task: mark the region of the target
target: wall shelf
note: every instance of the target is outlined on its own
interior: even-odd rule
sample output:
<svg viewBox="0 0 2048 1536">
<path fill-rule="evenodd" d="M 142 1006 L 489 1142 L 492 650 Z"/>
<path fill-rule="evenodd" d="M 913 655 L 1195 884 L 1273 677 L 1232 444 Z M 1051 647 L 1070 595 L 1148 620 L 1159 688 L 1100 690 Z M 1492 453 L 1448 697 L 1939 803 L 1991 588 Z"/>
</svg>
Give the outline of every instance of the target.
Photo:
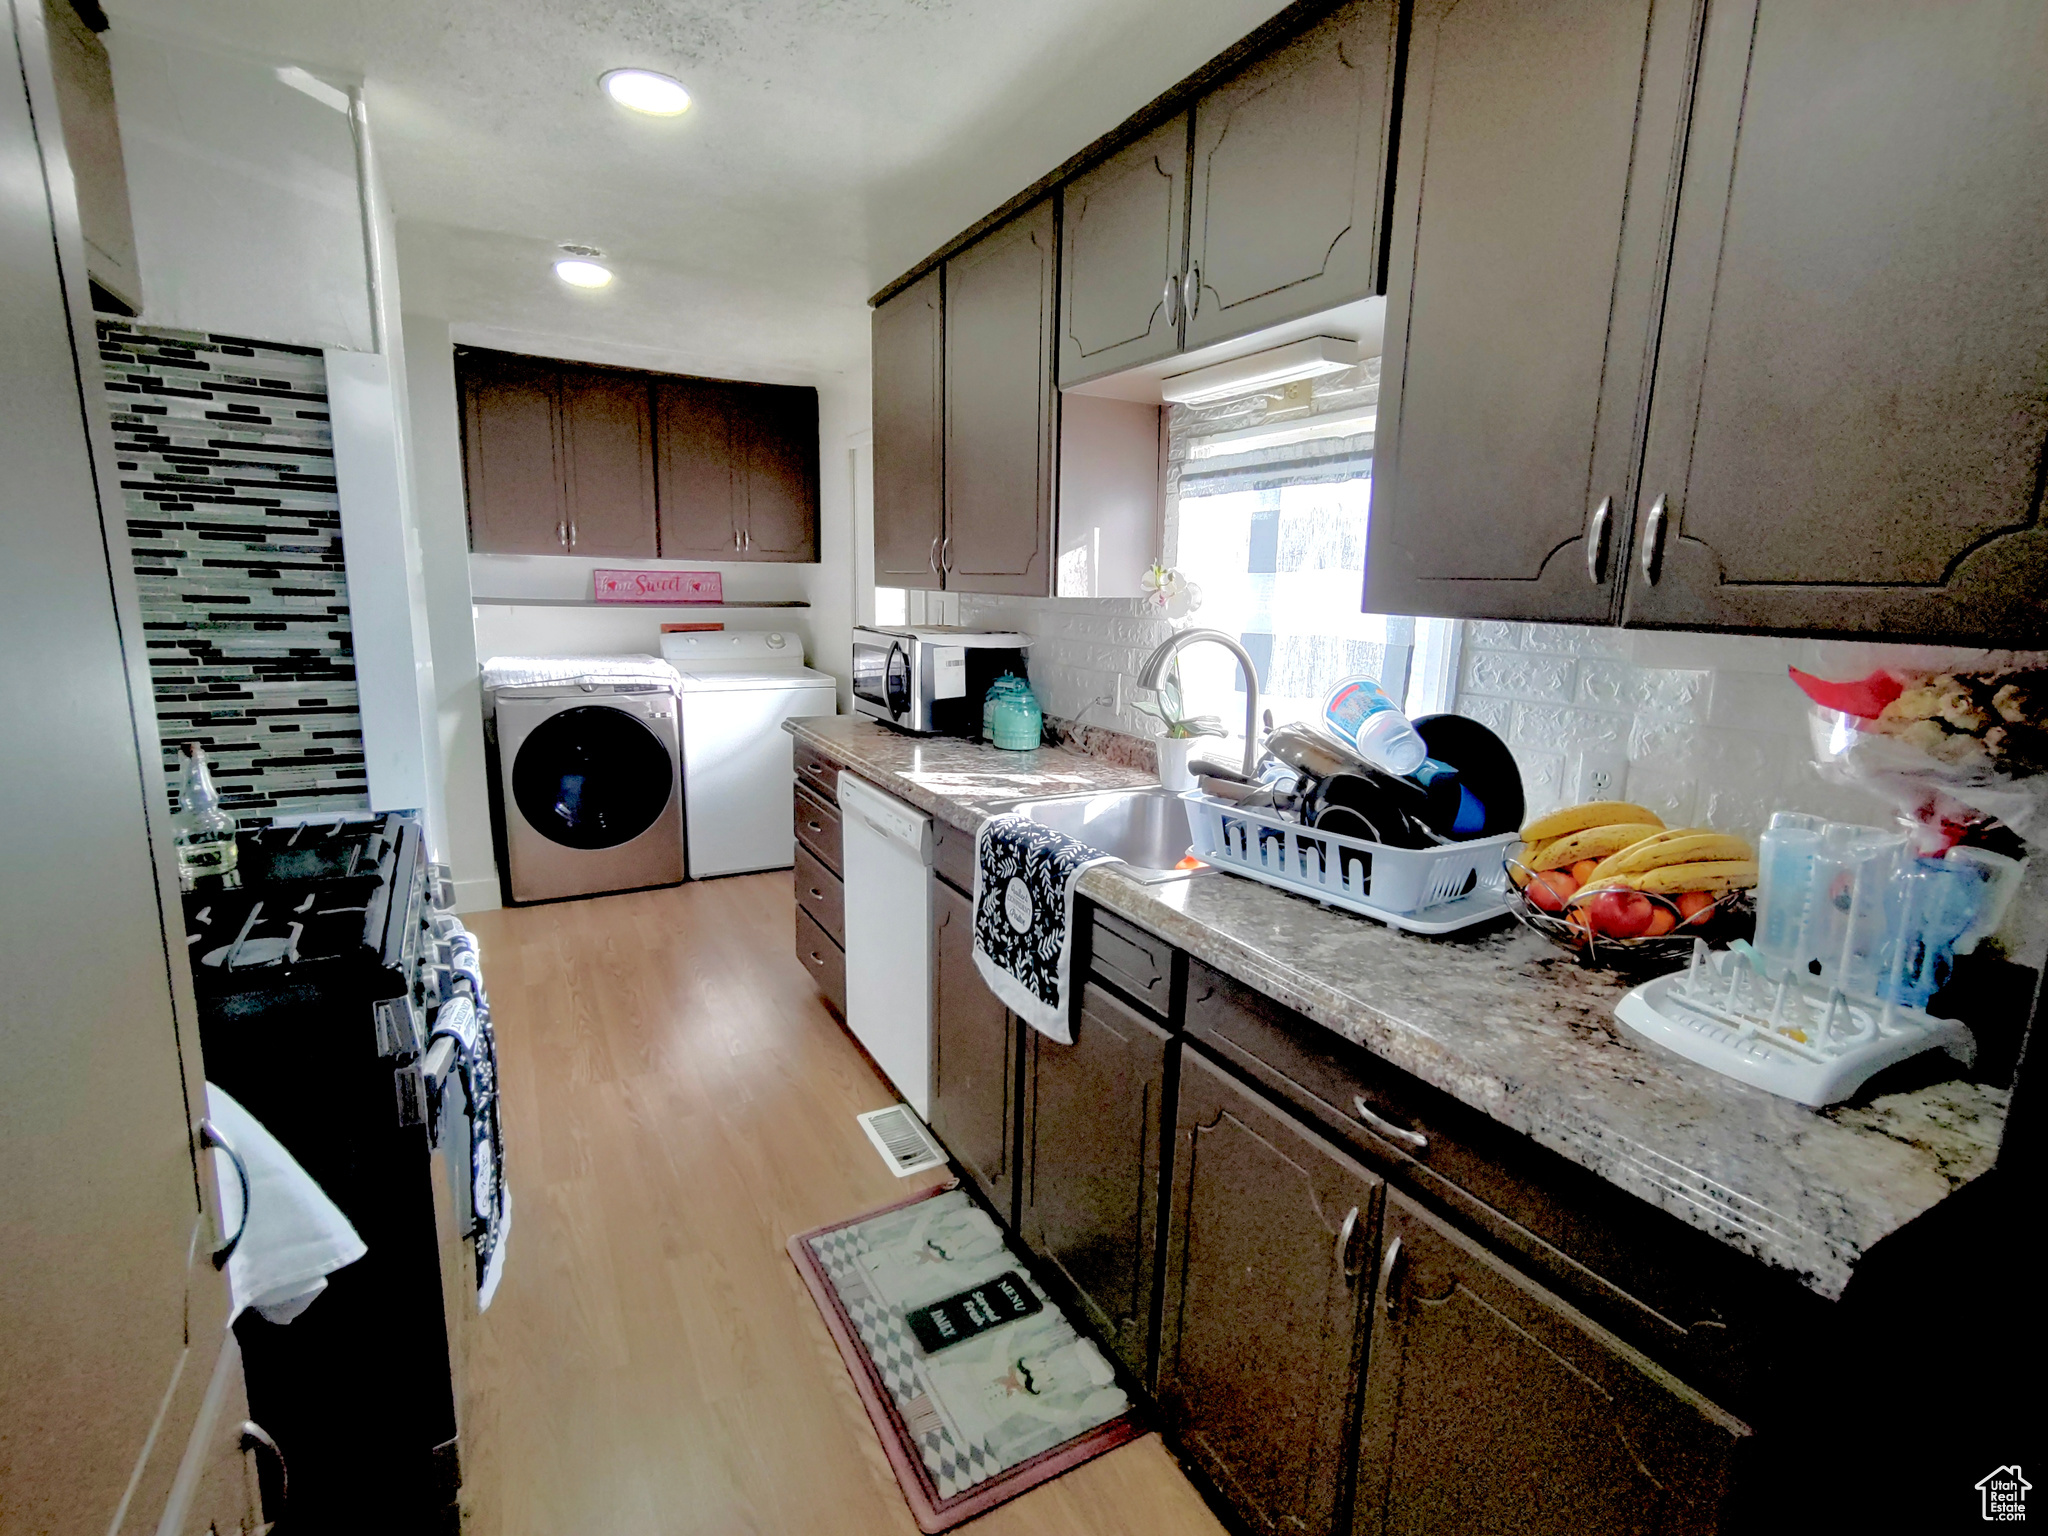
<svg viewBox="0 0 2048 1536">
<path fill-rule="evenodd" d="M 673 603 L 609 603 L 587 598 L 472 596 L 472 606 L 549 607 L 599 609 L 619 611 L 670 609 L 698 612 L 716 612 L 740 609 L 807 609 L 812 605 L 806 600 L 779 600 L 731 601 L 716 603 L 677 602 Z"/>
</svg>

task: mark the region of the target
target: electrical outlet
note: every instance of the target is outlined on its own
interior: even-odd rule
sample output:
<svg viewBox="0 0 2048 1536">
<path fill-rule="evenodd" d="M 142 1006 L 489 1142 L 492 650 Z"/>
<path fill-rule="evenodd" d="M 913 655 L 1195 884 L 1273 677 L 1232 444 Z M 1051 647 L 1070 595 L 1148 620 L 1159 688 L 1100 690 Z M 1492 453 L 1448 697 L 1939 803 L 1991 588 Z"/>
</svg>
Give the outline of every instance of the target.
<svg viewBox="0 0 2048 1536">
<path fill-rule="evenodd" d="M 1570 754 L 1567 759 L 1569 792 L 1575 803 L 1621 799 L 1625 789 L 1629 766 L 1626 750 L 1619 746 L 1594 746 L 1580 749 Z"/>
<path fill-rule="evenodd" d="M 1113 713 L 1120 719 L 1126 714 L 1128 677 L 1120 671 L 1114 674 L 1113 701 Z"/>
</svg>

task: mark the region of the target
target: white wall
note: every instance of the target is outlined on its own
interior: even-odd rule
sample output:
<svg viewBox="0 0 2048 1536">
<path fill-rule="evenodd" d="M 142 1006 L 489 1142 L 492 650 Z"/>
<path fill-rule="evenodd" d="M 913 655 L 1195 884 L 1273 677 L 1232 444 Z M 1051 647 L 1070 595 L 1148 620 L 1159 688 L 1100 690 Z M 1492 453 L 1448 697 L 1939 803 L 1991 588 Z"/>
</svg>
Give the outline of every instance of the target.
<svg viewBox="0 0 2048 1536">
<path fill-rule="evenodd" d="M 463 911 L 486 910 L 499 905 L 485 779 L 485 754 L 469 576 L 465 502 L 457 424 L 459 411 L 448 322 L 427 315 L 406 314 L 403 318 L 414 492 L 426 619 L 435 686 L 434 731 L 442 763 L 446 832 L 443 855 L 454 874 L 458 907 Z"/>
<path fill-rule="evenodd" d="M 210 52 L 126 20 L 107 33 L 142 282 L 145 323 L 311 346 L 375 350 L 355 147 L 347 116 L 280 82 L 272 64 Z"/>
</svg>

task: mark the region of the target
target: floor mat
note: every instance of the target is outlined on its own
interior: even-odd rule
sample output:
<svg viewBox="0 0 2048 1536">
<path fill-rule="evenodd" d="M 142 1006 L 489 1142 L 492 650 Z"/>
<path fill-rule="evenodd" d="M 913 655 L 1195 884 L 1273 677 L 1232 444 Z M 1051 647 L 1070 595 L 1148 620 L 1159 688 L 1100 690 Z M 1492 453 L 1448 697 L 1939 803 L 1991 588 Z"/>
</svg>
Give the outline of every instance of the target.
<svg viewBox="0 0 2048 1536">
<path fill-rule="evenodd" d="M 850 1371 L 921 1530 L 943 1532 L 1138 1435 L 1143 1427 L 1103 1354 L 1073 1327 L 1003 1240 L 997 1224 L 956 1187 L 793 1237 L 787 1245 Z M 906 1313 L 998 1280 L 1009 1272 L 1021 1277 L 1044 1308 L 927 1354 L 906 1321 Z"/>
</svg>

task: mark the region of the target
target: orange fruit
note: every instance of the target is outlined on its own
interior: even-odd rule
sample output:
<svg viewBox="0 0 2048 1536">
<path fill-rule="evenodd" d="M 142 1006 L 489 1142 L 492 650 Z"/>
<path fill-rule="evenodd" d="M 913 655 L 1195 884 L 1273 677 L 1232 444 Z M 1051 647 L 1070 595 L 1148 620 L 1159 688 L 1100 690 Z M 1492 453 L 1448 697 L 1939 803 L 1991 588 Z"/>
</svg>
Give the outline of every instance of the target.
<svg viewBox="0 0 2048 1536">
<path fill-rule="evenodd" d="M 1577 885 L 1583 886 L 1592 876 L 1601 861 L 1596 859 L 1583 859 L 1569 867 L 1571 875 Z"/>
<path fill-rule="evenodd" d="M 1674 930 L 1677 925 L 1677 914 L 1669 908 L 1661 905 L 1655 908 L 1648 926 L 1644 931 L 1644 936 L 1653 937 L 1665 935 Z"/>
<path fill-rule="evenodd" d="M 1687 892 L 1676 897 L 1676 905 L 1680 921 L 1687 925 L 1702 924 L 1712 912 L 1718 899 L 1712 894 L 1705 892 Z"/>
</svg>

